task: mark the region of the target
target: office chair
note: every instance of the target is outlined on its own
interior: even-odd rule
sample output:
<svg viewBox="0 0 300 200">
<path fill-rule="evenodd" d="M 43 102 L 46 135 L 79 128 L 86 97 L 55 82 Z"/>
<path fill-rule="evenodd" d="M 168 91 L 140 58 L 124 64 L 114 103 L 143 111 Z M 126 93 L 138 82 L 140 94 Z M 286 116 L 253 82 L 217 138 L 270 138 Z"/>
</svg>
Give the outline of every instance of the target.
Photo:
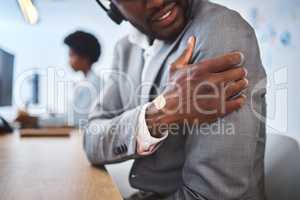
<svg viewBox="0 0 300 200">
<path fill-rule="evenodd" d="M 269 134 L 267 136 L 266 152 L 265 163 L 265 181 L 267 200 L 300 200 L 300 153 L 299 144 L 296 140 L 286 136 Z"/>
</svg>

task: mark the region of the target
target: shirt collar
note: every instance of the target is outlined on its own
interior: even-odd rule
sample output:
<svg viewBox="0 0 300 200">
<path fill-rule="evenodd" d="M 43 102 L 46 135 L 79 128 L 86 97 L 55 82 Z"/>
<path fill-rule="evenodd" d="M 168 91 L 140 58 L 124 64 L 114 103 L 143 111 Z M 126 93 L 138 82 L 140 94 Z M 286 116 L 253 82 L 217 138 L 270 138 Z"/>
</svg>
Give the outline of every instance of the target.
<svg viewBox="0 0 300 200">
<path fill-rule="evenodd" d="M 152 45 L 149 44 L 149 40 L 148 36 L 144 34 L 135 28 L 136 27 L 131 26 L 131 30 L 132 29 L 129 35 L 129 40 L 132 44 L 136 45 L 145 51 L 146 54 L 151 55 L 155 54 L 156 50 L 157 51 L 164 45 L 164 41 L 156 39 L 154 41 Z"/>
<path fill-rule="evenodd" d="M 131 26 L 131 30 L 129 36 L 129 40 L 132 44 L 136 45 L 144 50 L 149 49 L 151 47 L 148 40 L 148 37 L 137 29 L 135 27 Z"/>
</svg>

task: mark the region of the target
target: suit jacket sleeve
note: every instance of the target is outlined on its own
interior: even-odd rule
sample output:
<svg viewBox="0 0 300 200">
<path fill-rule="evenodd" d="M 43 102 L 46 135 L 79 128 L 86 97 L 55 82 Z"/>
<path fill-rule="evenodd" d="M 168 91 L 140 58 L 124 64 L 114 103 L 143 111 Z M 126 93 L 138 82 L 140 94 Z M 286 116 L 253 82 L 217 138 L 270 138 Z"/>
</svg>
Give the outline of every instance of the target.
<svg viewBox="0 0 300 200">
<path fill-rule="evenodd" d="M 195 62 L 201 62 L 201 60 L 221 55 L 230 52 L 239 50 L 244 53 L 246 61 L 245 66 L 248 70 L 249 88 L 246 92 L 248 99 L 246 104 L 242 109 L 231 114 L 213 124 L 199 127 L 191 132 L 187 137 L 185 151 L 186 159 L 183 171 L 183 186 L 167 200 L 192 200 L 196 199 L 205 200 L 218 200 L 253 199 L 247 195 L 256 193 L 254 192 L 263 188 L 263 174 L 254 172 L 263 168 L 263 162 L 265 139 L 264 108 L 265 110 L 265 74 L 260 57 L 259 49 L 254 31 L 236 12 L 231 12 L 220 16 L 210 22 L 205 37 L 199 37 L 199 43 Z"/>
<path fill-rule="evenodd" d="M 121 97 L 119 85 L 120 83 L 125 84 L 124 76 L 122 74 L 119 69 L 119 58 L 118 45 L 117 43 L 114 55 L 114 61 L 112 70 L 104 73 L 105 82 L 105 86 L 100 94 L 96 104 L 89 117 L 89 122 L 84 131 L 84 148 L 89 161 L 94 165 L 101 165 L 119 162 L 133 158 L 136 154 L 136 131 L 138 123 L 138 119 L 141 107 L 129 110 L 124 108 Z M 106 76 L 108 72 L 109 76 Z M 123 85 L 122 88 L 126 88 Z"/>
</svg>

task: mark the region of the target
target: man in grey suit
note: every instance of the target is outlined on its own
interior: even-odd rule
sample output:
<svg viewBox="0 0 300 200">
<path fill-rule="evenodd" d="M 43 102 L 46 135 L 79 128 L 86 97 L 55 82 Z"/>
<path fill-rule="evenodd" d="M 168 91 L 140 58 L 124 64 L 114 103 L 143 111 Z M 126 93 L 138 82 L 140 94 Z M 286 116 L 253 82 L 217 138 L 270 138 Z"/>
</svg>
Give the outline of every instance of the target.
<svg viewBox="0 0 300 200">
<path fill-rule="evenodd" d="M 143 200 L 158 199 L 179 200 L 260 200 L 264 199 L 264 172 L 265 126 L 264 122 L 265 110 L 265 74 L 261 61 L 258 45 L 254 31 L 237 12 L 204 0 L 111 0 L 112 11 L 129 21 L 135 28 L 132 34 L 123 38 L 116 46 L 112 73 L 90 116 L 89 123 L 85 130 L 84 147 L 88 158 L 93 165 L 101 165 L 120 162 L 130 159 L 135 159 L 130 175 L 130 184 L 141 191 L 128 199 Z"/>
</svg>

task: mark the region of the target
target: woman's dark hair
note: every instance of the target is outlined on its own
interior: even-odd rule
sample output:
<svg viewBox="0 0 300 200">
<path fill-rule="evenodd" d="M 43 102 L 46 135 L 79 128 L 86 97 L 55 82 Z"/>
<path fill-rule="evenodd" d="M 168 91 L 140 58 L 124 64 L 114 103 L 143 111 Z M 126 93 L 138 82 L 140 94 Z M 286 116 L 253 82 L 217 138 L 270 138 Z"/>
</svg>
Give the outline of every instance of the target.
<svg viewBox="0 0 300 200">
<path fill-rule="evenodd" d="M 95 36 L 89 33 L 88 33 L 81 31 L 76 31 L 65 38 L 64 43 L 68 46 L 77 54 L 81 56 L 87 57 L 92 63 L 94 63 L 98 61 L 101 54 L 101 46 L 99 42 Z"/>
</svg>

